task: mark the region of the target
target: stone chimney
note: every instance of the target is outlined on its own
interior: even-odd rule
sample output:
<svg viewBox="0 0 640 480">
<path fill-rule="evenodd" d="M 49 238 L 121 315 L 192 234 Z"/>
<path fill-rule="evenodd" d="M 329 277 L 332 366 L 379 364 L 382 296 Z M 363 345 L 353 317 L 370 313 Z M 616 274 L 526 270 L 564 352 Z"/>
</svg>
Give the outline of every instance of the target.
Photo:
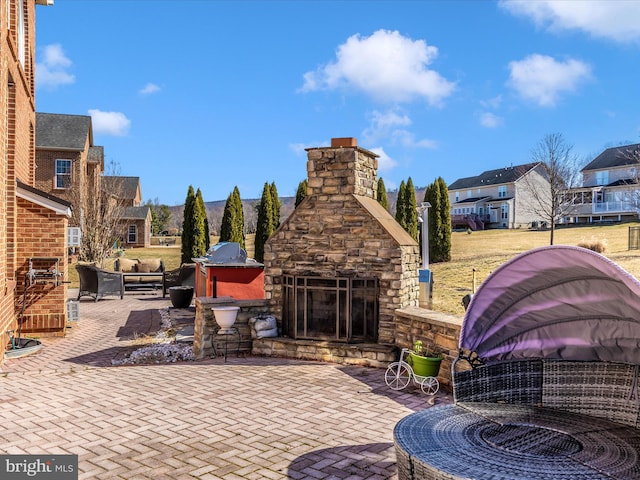
<svg viewBox="0 0 640 480">
<path fill-rule="evenodd" d="M 311 148 L 307 149 L 308 155 L 307 169 L 308 175 L 308 184 L 307 195 L 340 196 L 353 194 L 373 198 L 377 197 L 377 171 L 378 163 L 376 154 L 357 146 L 357 139 L 352 137 L 332 138 L 330 147 Z"/>
</svg>

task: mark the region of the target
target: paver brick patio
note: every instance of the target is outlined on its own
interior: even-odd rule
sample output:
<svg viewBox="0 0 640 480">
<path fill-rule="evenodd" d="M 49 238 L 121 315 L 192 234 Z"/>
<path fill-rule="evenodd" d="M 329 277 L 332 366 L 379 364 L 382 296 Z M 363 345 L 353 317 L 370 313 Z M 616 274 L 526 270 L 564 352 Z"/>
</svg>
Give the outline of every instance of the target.
<svg viewBox="0 0 640 480">
<path fill-rule="evenodd" d="M 5 454 L 79 454 L 80 479 L 322 479 L 396 479 L 393 426 L 407 414 L 428 407 L 428 397 L 416 389 L 394 393 L 384 383 L 384 370 L 273 358 L 247 357 L 210 360 L 159 365 L 111 366 L 111 360 L 121 358 L 133 348 L 134 337 L 155 333 L 160 327 L 160 309 L 170 306 L 160 295 L 126 294 L 125 299 L 83 300 L 80 306 L 80 320 L 65 338 L 43 339 L 44 348 L 39 354 L 4 362 L 0 383 L 0 451 Z M 440 393 L 435 403 L 448 403 L 452 398 Z"/>
</svg>

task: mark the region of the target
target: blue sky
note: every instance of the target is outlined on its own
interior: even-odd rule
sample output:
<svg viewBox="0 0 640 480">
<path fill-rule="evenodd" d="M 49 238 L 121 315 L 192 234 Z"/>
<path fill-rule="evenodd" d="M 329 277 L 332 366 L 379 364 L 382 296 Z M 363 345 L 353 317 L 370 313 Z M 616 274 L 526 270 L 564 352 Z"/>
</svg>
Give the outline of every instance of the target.
<svg viewBox="0 0 640 480">
<path fill-rule="evenodd" d="M 189 184 L 201 189 L 205 201 L 224 200 L 236 185 L 243 199 L 260 197 L 265 182 L 275 182 L 280 196 L 294 195 L 299 182 L 306 178 L 306 148 L 328 146 L 332 137 L 356 137 L 360 146 L 380 154 L 378 174 L 392 190 L 410 176 L 416 186 L 425 186 L 440 176 L 448 183 L 486 170 L 531 162 L 531 151 L 546 134 L 561 133 L 577 154 L 588 161 L 607 147 L 640 142 L 640 1 L 597 1 L 363 1 L 55 0 L 55 6 L 37 8 L 37 74 L 36 107 L 38 112 L 92 115 L 95 144 L 104 146 L 106 161 L 117 165 L 119 174 L 141 177 L 143 198 L 171 205 L 183 204 Z"/>
</svg>

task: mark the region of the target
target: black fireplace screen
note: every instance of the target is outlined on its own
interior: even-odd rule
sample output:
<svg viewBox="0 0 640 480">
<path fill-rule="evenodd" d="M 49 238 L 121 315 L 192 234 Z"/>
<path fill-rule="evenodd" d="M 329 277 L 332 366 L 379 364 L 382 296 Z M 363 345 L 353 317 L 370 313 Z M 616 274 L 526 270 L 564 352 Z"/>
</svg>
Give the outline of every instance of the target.
<svg viewBox="0 0 640 480">
<path fill-rule="evenodd" d="M 291 337 L 349 342 L 360 341 L 376 341 L 378 320 L 378 281 L 374 278 L 331 278 L 285 275 L 283 279 L 283 320 L 287 334 Z"/>
</svg>

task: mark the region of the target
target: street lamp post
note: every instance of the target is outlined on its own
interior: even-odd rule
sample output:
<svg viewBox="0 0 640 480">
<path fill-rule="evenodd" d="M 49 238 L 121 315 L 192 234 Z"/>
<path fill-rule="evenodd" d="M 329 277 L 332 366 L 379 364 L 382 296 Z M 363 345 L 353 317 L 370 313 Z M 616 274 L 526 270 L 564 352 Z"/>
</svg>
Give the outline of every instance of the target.
<svg viewBox="0 0 640 480">
<path fill-rule="evenodd" d="M 422 225 L 422 269 L 419 270 L 419 306 L 422 308 L 432 309 L 432 276 L 429 267 L 429 243 L 428 220 L 428 211 L 431 206 L 430 202 L 422 202 L 417 212 L 420 214 L 419 220 Z"/>
</svg>

